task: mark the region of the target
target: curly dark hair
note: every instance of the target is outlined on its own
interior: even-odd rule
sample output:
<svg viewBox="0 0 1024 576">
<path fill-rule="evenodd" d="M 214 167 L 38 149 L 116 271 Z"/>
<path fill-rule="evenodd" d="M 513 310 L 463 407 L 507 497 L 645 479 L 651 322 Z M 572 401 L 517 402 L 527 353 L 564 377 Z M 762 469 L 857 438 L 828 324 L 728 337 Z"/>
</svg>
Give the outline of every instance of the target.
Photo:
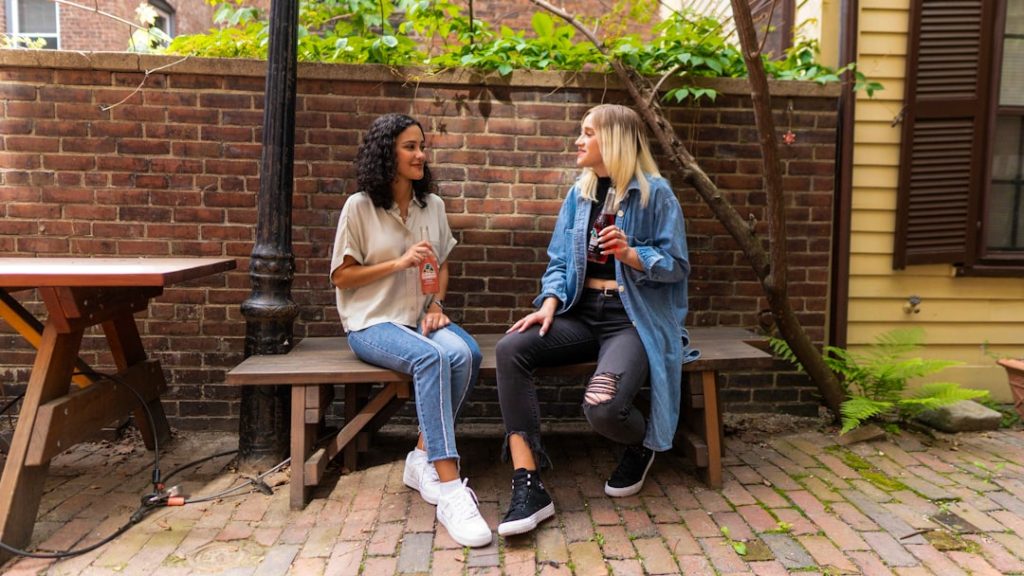
<svg viewBox="0 0 1024 576">
<path fill-rule="evenodd" d="M 410 126 L 415 125 L 423 129 L 421 123 L 406 114 L 391 113 L 378 117 L 370 126 L 358 150 L 356 158 L 357 178 L 359 189 L 369 195 L 374 206 L 390 210 L 394 201 L 391 187 L 396 175 L 395 149 L 397 136 Z M 427 196 L 432 190 L 431 174 L 428 166 L 425 162 L 423 179 L 411 182 L 415 199 L 422 204 Z"/>
</svg>

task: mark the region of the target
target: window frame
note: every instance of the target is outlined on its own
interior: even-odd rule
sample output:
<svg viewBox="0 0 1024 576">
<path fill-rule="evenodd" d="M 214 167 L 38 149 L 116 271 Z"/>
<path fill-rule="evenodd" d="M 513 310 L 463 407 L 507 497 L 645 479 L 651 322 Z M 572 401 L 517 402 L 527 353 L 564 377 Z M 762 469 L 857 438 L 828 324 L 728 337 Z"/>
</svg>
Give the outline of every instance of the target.
<svg viewBox="0 0 1024 576">
<path fill-rule="evenodd" d="M 1024 252 L 1001 252 L 987 250 L 987 210 L 990 199 L 993 151 L 991 137 L 996 125 L 1005 18 L 1009 0 L 962 0 L 928 6 L 927 0 L 911 0 L 904 105 L 899 120 L 903 121 L 892 269 L 900 270 L 913 265 L 950 264 L 957 276 L 1024 276 Z M 964 44 L 964 36 L 936 35 L 951 11 L 960 15 L 963 23 L 978 21 L 977 45 Z M 962 65 L 937 72 L 936 57 L 960 57 L 954 61 L 962 64 L 965 56 L 973 56 L 976 73 L 972 90 L 965 89 Z"/>
<path fill-rule="evenodd" d="M 978 250 L 978 259 L 974 268 L 989 275 L 997 270 L 989 267 L 1009 266 L 1013 276 L 1024 275 L 1024 252 L 1005 252 L 997 250 L 990 250 L 986 240 L 987 236 L 990 194 L 991 194 L 994 148 L 991 136 L 984 140 L 984 177 L 982 183 L 982 200 L 981 221 L 979 227 Z M 986 135 L 990 136 L 994 133 L 1000 115 L 1006 115 L 1007 108 L 1011 114 L 1024 117 L 1024 106 L 1011 106 L 1001 107 L 999 102 L 1002 79 L 1001 75 L 1007 11 L 1009 7 L 1009 0 L 997 0 L 992 31 L 992 63 L 990 69 L 988 112 Z M 1022 270 L 1012 270 L 1019 266 Z"/>
<path fill-rule="evenodd" d="M 163 30 L 169 37 L 173 38 L 176 34 L 176 9 L 164 0 L 147 0 L 147 4 L 151 7 L 161 16 L 167 21 L 167 29 Z"/>
<path fill-rule="evenodd" d="M 26 0 L 7 0 L 6 4 L 6 8 L 8 23 L 8 34 L 14 38 L 25 38 L 30 40 L 37 38 L 53 38 L 56 44 L 55 48 L 46 48 L 44 49 L 61 50 L 61 30 L 60 7 L 57 2 L 46 2 L 53 5 L 55 20 L 55 32 L 51 33 L 42 33 L 24 32 L 20 30 L 19 22 L 20 4 Z"/>
</svg>

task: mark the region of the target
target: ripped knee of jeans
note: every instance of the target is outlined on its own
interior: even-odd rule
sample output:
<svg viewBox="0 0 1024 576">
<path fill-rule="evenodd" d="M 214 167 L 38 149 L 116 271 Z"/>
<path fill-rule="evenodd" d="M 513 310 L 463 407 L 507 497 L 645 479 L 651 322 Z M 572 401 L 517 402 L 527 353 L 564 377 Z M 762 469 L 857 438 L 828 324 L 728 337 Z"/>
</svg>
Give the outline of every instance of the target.
<svg viewBox="0 0 1024 576">
<path fill-rule="evenodd" d="M 518 436 L 525 441 L 532 451 L 535 463 L 538 469 L 546 470 L 553 468 L 552 463 L 549 457 L 543 448 L 538 435 L 519 431 L 513 431 L 506 434 L 503 445 L 501 454 L 501 458 L 503 462 L 507 463 L 511 461 L 511 453 L 509 444 L 509 440 L 512 435 Z"/>
<path fill-rule="evenodd" d="M 621 376 L 620 374 L 606 373 L 597 374 L 591 378 L 586 388 L 584 400 L 587 405 L 594 406 L 606 403 L 614 399 Z"/>
</svg>

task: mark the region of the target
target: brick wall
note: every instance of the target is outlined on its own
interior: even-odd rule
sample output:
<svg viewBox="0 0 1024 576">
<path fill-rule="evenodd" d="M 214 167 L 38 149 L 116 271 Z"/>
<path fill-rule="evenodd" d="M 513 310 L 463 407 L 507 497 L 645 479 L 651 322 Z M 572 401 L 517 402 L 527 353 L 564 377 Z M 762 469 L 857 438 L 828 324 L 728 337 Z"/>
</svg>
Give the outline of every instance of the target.
<svg viewBox="0 0 1024 576">
<path fill-rule="evenodd" d="M 190 59 L 150 75 L 140 90 L 144 72 L 175 61 L 173 57 L 0 50 L 0 254 L 30 256 L 230 256 L 238 259 L 238 270 L 194 285 L 170 288 L 138 317 L 149 353 L 161 361 L 172 389 L 166 407 L 176 426 L 235 428 L 237 391 L 222 385 L 224 373 L 241 359 L 245 326 L 238 305 L 250 294 L 246 263 L 253 243 L 260 146 L 265 62 Z M 452 282 L 447 300 L 459 321 L 478 332 L 498 332 L 527 311 L 546 263 L 545 247 L 563 196 L 575 176 L 573 146 L 582 112 L 598 102 L 627 102 L 613 79 L 594 75 L 520 74 L 484 86 L 473 74 L 421 76 L 417 84 L 374 66 L 302 65 L 298 87 L 293 240 L 296 263 L 293 296 L 300 307 L 295 336 L 341 334 L 327 275 L 336 220 L 347 195 L 355 191 L 352 160 L 364 130 L 376 115 L 392 111 L 414 114 L 427 127 L 432 163 L 459 245 L 452 256 Z M 823 340 L 826 313 L 837 89 L 794 83 L 774 85 L 779 130 L 789 127 L 797 134 L 796 144 L 782 150 L 788 198 L 792 292 L 801 321 L 815 340 Z M 743 81 L 719 81 L 716 103 L 669 109 L 677 130 L 731 201 L 763 231 L 764 206 L 756 132 Z M 693 269 L 690 324 L 756 327 L 767 302 L 734 243 L 696 195 L 661 161 L 662 167 L 675 183 L 686 214 Z M 815 412 L 813 392 L 804 381 L 782 374 L 730 375 L 724 394 L 731 411 Z M 8 394 L 27 381 L 32 350 L 5 326 L 0 326 L 0 382 Z M 554 414 L 579 416 L 579 389 L 544 391 Z M 498 418 L 493 383 L 482 382 L 470 418 Z M 110 365 L 100 332 L 86 336 L 84 359 L 100 367 Z M 33 311 L 42 312 L 31 293 L 17 294 Z"/>
<path fill-rule="evenodd" d="M 94 9 L 138 24 L 135 11 L 141 0 L 91 0 L 78 3 L 90 9 L 62 4 L 58 5 L 58 15 L 60 35 L 60 46 L 62 50 L 105 51 L 121 51 L 127 49 L 133 29 L 129 25 L 98 13 Z M 214 7 L 201 0 L 169 1 L 175 9 L 175 34 L 191 34 L 204 32 L 212 27 Z M 0 33 L 6 33 L 9 29 L 5 12 L 6 2 L 0 2 Z M 269 5 L 269 0 L 257 0 L 256 5 Z"/>
</svg>

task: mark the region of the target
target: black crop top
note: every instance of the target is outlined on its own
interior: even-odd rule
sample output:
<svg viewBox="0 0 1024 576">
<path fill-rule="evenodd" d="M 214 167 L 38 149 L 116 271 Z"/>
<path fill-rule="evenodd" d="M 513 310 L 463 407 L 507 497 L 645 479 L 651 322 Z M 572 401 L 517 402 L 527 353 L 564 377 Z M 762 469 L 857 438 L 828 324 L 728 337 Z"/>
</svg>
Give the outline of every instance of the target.
<svg viewBox="0 0 1024 576">
<path fill-rule="evenodd" d="M 586 278 L 591 278 L 607 280 L 615 280 L 615 258 L 610 255 L 604 264 L 587 261 L 586 270 Z M 588 232 L 592 227 L 600 214 L 609 189 L 611 186 L 611 179 L 608 177 L 599 177 L 596 192 L 596 202 L 592 203 L 590 210 Z"/>
</svg>

